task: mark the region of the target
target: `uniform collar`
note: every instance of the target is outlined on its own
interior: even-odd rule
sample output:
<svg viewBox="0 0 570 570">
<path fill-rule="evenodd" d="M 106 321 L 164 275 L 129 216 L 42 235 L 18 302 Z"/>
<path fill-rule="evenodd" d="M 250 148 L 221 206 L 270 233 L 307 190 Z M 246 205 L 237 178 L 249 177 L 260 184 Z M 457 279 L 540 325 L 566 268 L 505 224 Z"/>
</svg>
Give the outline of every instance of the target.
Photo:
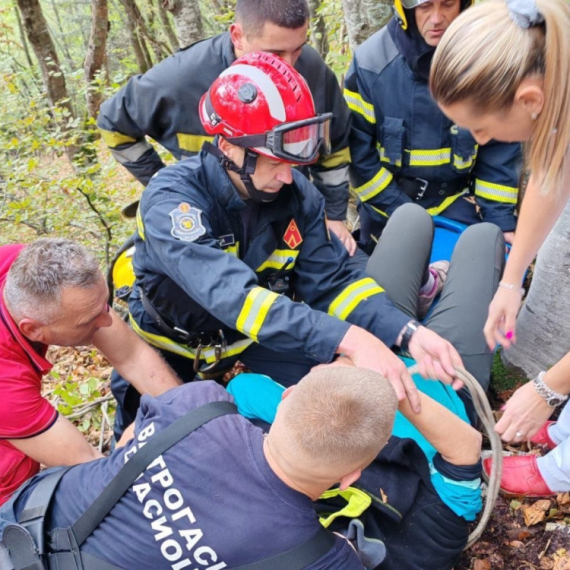
<svg viewBox="0 0 570 570">
<path fill-rule="evenodd" d="M 415 23 L 412 11 L 407 11 L 412 13 L 408 18 L 409 26 L 407 31 L 403 29 L 394 17 L 388 24 L 388 31 L 398 50 L 412 71 L 424 81 L 428 82 L 431 63 L 435 49 L 427 44 L 419 32 Z"/>
<path fill-rule="evenodd" d="M 43 375 L 49 372 L 53 366 L 50 362 L 45 359 L 45 355 L 47 351 L 48 346 L 40 343 L 37 351 L 32 344 L 20 331 L 5 305 L 3 297 L 4 288 L 2 284 L 0 288 L 0 326 L 3 325 L 27 355 L 36 369 Z"/>
</svg>

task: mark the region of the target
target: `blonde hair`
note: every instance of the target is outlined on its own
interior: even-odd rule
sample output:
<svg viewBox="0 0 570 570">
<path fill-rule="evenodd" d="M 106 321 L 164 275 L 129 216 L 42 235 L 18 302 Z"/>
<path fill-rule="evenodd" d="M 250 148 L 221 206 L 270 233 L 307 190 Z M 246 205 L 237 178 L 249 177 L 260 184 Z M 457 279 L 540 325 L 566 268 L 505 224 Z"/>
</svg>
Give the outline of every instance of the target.
<svg viewBox="0 0 570 570">
<path fill-rule="evenodd" d="M 488 0 L 466 10 L 448 28 L 437 48 L 431 65 L 430 84 L 432 95 L 437 102 L 446 106 L 465 101 L 471 103 L 478 112 L 497 112 L 507 110 L 512 106 L 518 88 L 523 80 L 532 76 L 539 76 L 543 78 L 544 106 L 536 122 L 531 141 L 527 148 L 527 165 L 545 192 L 562 184 L 567 150 L 570 142 L 570 40 L 567 35 L 570 29 L 570 3 L 566 0 L 534 0 L 538 10 L 545 23 L 524 28 L 515 23 L 504 0 Z"/>
<path fill-rule="evenodd" d="M 341 469 L 346 465 L 355 466 L 373 458 L 387 442 L 391 434 L 398 401 L 395 393 L 389 382 L 379 374 L 370 370 L 343 366 L 315 369 L 300 381 L 279 409 L 278 417 L 282 424 L 288 447 L 300 451 L 301 455 L 314 461 Z"/>
</svg>

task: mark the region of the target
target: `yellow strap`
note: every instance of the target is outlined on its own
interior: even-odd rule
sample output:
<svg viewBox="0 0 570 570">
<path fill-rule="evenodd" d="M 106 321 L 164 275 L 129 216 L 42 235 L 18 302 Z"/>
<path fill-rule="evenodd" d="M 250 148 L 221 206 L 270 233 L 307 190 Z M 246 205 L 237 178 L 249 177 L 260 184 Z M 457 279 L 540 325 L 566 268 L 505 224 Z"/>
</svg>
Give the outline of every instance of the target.
<svg viewBox="0 0 570 570">
<path fill-rule="evenodd" d="M 323 527 L 328 528 L 333 521 L 339 517 L 358 518 L 372 503 L 372 499 L 368 494 L 361 490 L 353 487 L 349 487 L 342 491 L 339 489 L 332 489 L 327 491 L 321 495 L 320 499 L 328 499 L 340 496 L 347 501 L 346 506 L 334 513 L 326 517 L 320 517 L 319 520 Z"/>
<path fill-rule="evenodd" d="M 345 87 L 344 92 L 344 97 L 350 109 L 362 115 L 369 123 L 375 124 L 376 122 L 375 114 L 373 105 L 365 101 L 358 92 L 351 91 Z"/>
<path fill-rule="evenodd" d="M 200 135 L 181 133 L 176 134 L 177 137 L 179 148 L 186 151 L 196 153 L 200 152 L 204 142 L 213 142 L 213 136 Z"/>
<path fill-rule="evenodd" d="M 140 203 L 137 209 L 136 214 L 136 218 L 137 230 L 139 235 L 143 241 L 145 241 L 145 237 L 144 224 L 140 208 Z"/>
<path fill-rule="evenodd" d="M 238 317 L 236 324 L 236 329 L 248 336 L 257 342 L 259 332 L 272 305 L 277 299 L 279 295 L 261 287 L 254 287 L 248 294 Z"/>
<path fill-rule="evenodd" d="M 344 321 L 349 315 L 358 305 L 361 301 L 377 294 L 383 293 L 384 289 L 377 284 L 372 278 L 364 278 L 353 283 L 344 289 L 331 303 L 328 310 L 328 314 L 336 317 Z"/>
<path fill-rule="evenodd" d="M 459 198 L 467 194 L 469 190 L 465 190 L 455 195 L 447 198 L 439 205 L 428 209 L 427 208 L 427 212 L 432 216 L 438 215 L 451 205 L 454 202 Z"/>
<path fill-rule="evenodd" d="M 101 137 L 106 145 L 110 148 L 114 148 L 123 144 L 133 143 L 136 142 L 136 139 L 127 135 L 114 131 L 110 131 L 100 128 Z"/>
</svg>

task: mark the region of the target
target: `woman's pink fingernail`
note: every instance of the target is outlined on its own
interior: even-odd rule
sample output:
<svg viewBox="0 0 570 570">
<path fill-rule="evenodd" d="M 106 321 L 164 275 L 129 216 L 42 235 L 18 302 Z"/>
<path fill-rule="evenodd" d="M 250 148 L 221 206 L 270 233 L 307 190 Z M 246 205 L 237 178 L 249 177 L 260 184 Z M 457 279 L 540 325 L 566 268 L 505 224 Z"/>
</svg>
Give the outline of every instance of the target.
<svg viewBox="0 0 570 570">
<path fill-rule="evenodd" d="M 505 338 L 508 340 L 512 339 L 513 337 L 513 333 L 514 335 L 513 331 L 509 331 L 505 334 Z"/>
<path fill-rule="evenodd" d="M 505 404 L 500 407 L 500 411 L 505 411 L 506 407 L 506 404 Z"/>
</svg>

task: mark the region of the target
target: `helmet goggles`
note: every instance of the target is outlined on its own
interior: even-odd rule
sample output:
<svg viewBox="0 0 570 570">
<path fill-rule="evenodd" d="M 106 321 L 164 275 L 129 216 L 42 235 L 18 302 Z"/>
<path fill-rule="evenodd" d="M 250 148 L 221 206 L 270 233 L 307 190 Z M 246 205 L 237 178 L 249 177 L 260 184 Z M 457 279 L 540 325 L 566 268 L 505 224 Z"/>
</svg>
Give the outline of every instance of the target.
<svg viewBox="0 0 570 570">
<path fill-rule="evenodd" d="M 247 135 L 236 137 L 225 137 L 227 141 L 237 146 L 249 148 L 264 155 L 269 153 L 277 158 L 296 164 L 310 164 L 316 161 L 321 153 L 325 155 L 329 155 L 331 150 L 330 137 L 330 124 L 333 113 L 324 113 L 307 119 L 280 124 L 263 134 L 257 135 Z"/>
</svg>

